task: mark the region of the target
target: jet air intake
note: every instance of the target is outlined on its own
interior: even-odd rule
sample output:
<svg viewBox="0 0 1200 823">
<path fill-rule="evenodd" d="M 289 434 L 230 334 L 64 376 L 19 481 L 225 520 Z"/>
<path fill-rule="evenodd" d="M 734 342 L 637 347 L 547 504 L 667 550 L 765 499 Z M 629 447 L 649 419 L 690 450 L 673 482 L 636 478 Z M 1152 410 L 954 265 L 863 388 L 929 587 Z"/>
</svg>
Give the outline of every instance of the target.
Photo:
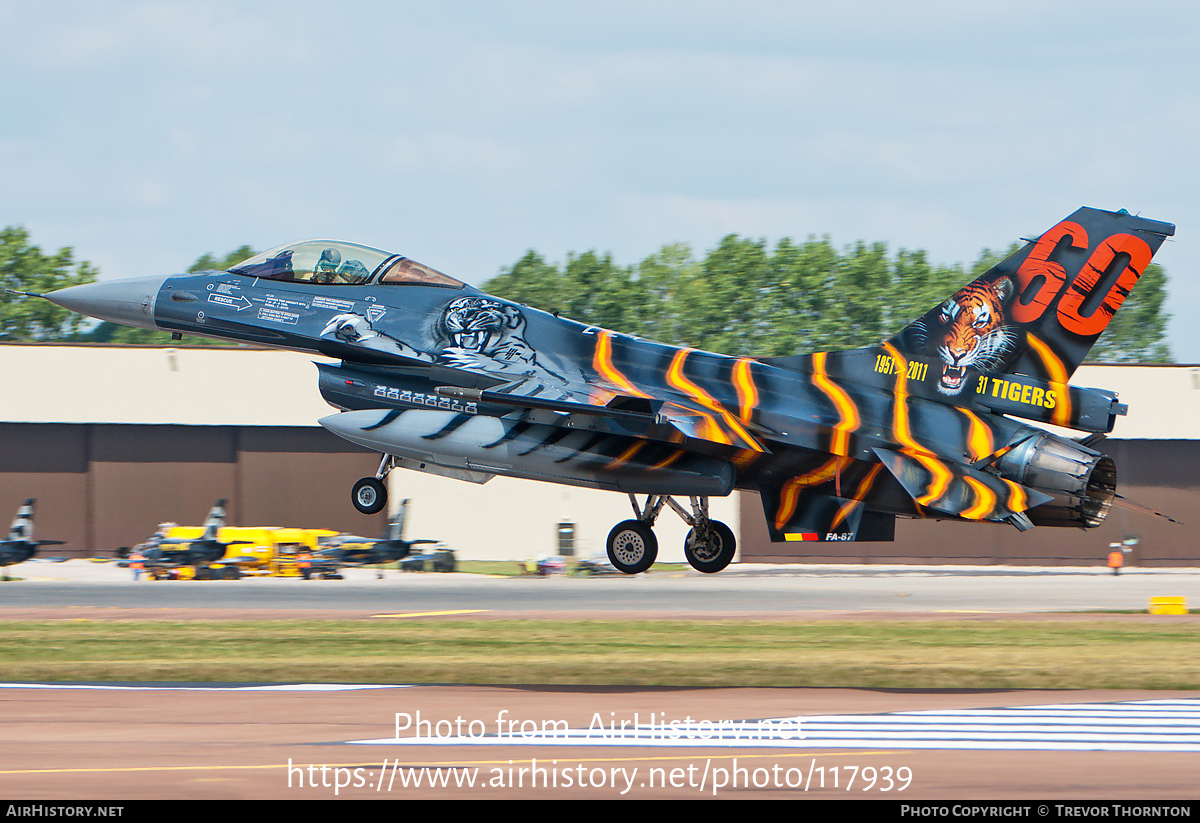
<svg viewBox="0 0 1200 823">
<path fill-rule="evenodd" d="M 1030 509 L 1026 513 L 1032 523 L 1041 526 L 1076 526 L 1082 528 L 1095 528 L 1104 521 L 1116 495 L 1116 466 L 1111 458 L 1075 442 L 1043 431 L 1026 428 L 1017 435 L 1029 437 L 997 461 L 996 466 L 1005 478 L 1054 496 L 1053 500 Z"/>
</svg>

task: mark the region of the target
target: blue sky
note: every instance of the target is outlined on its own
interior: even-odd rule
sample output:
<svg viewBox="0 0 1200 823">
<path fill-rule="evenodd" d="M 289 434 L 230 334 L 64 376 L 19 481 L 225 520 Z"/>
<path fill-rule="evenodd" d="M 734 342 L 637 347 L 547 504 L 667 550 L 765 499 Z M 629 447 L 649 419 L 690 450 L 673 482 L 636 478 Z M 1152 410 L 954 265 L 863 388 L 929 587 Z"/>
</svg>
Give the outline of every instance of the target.
<svg viewBox="0 0 1200 823">
<path fill-rule="evenodd" d="M 927 250 L 935 262 L 956 263 L 1046 229 L 1081 205 L 1127 209 L 1180 227 L 1156 258 L 1170 275 L 1171 346 L 1179 361 L 1200 363 L 1200 326 L 1190 315 L 1200 301 L 1200 172 L 1200 9 L 1185 2 L 700 2 L 345 2 L 0 2 L 4 115 L 0 120 L 0 225 L 24 225 L 43 249 L 71 246 L 109 278 L 179 272 L 203 252 L 222 254 L 245 243 L 261 249 L 309 237 L 336 237 L 399 251 L 469 282 L 480 283 L 533 247 L 552 260 L 593 248 L 629 265 L 675 241 L 705 252 L 728 233 L 769 239 L 829 235 L 838 246 L 864 240 Z"/>
</svg>

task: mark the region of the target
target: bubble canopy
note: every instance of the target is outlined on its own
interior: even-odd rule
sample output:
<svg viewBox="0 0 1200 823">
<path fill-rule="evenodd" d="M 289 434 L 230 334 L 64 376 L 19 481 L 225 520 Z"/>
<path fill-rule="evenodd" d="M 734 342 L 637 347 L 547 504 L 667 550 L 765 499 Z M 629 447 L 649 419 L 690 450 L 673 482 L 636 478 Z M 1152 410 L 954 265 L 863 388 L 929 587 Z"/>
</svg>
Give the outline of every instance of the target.
<svg viewBox="0 0 1200 823">
<path fill-rule="evenodd" d="M 282 246 L 263 252 L 229 269 L 230 273 L 285 282 L 300 282 L 325 285 L 364 285 L 370 283 L 430 285 L 463 289 L 463 283 L 408 258 L 375 248 L 343 241 L 325 240 L 309 240 Z"/>
</svg>

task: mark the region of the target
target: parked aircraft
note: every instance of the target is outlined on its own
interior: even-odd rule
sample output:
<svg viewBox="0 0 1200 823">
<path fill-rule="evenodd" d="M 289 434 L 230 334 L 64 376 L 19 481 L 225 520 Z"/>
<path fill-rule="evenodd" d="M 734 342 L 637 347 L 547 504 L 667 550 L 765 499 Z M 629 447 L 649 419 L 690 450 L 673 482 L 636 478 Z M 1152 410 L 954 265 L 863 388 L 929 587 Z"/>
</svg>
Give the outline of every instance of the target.
<svg viewBox="0 0 1200 823">
<path fill-rule="evenodd" d="M 61 545 L 65 541 L 51 540 L 33 540 L 33 518 L 36 499 L 29 499 L 19 507 L 6 539 L 0 542 L 0 568 L 25 562 L 34 556 L 41 545 Z"/>
<path fill-rule="evenodd" d="M 352 535 L 339 535 L 326 542 L 324 547 L 313 556 L 313 571 L 321 573 L 333 573 L 340 568 L 351 566 L 381 565 L 396 562 L 409 556 L 412 545 L 434 544 L 440 541 L 427 539 L 407 540 L 403 539 L 404 524 L 409 500 L 403 500 L 395 515 L 390 519 L 387 532 L 383 538 L 373 540 Z"/>
<path fill-rule="evenodd" d="M 223 542 L 218 539 L 218 532 L 224 525 L 226 499 L 220 499 L 213 506 L 203 524 L 204 532 L 198 538 L 174 538 L 156 534 L 152 539 L 138 548 L 144 559 L 144 568 L 152 574 L 166 570 L 188 566 L 195 567 L 202 576 L 210 564 L 222 561 L 229 546 L 250 543 L 251 541 L 240 540 Z M 236 559 L 231 562 L 231 568 L 236 565 Z"/>
<path fill-rule="evenodd" d="M 318 366 L 321 394 L 341 412 L 319 421 L 333 433 L 383 454 L 376 474 L 355 484 L 352 499 L 361 512 L 377 512 L 386 504 L 385 477 L 396 466 L 481 483 L 498 474 L 629 493 L 635 518 L 617 524 L 607 539 L 610 560 L 626 574 L 646 570 L 658 554 L 653 524 L 666 507 L 690 524 L 684 555 L 701 572 L 718 572 L 732 560 L 736 541 L 729 527 L 708 517 L 707 499 L 740 488 L 759 492 L 772 541 L 891 541 L 896 517 L 1005 522 L 1021 530 L 1039 526 L 1097 527 L 1116 498 L 1116 465 L 1092 447 L 1126 410 L 1111 391 L 1068 386 L 1068 380 L 1175 226 L 1119 212 L 1082 208 L 888 340 L 862 349 L 766 358 L 732 357 L 675 347 L 591 326 L 493 297 L 402 255 L 344 242 L 316 240 L 275 248 L 228 270 L 79 285 L 45 296 L 60 305 L 110 322 L 326 354 L 342 362 Z M 1016 418 L 1076 429 L 1082 439 L 1058 436 Z"/>
</svg>

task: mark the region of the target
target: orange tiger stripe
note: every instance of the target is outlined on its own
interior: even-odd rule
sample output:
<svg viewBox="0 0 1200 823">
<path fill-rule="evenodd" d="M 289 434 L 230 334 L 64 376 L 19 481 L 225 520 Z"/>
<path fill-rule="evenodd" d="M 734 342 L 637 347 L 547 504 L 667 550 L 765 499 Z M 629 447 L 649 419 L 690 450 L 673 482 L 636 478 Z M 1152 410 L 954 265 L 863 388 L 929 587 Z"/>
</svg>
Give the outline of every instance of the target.
<svg viewBox="0 0 1200 823">
<path fill-rule="evenodd" d="M 907 361 L 893 345 L 884 342 L 883 346 L 895 360 L 899 367 L 894 392 L 895 396 L 894 407 L 893 434 L 904 447 L 901 452 L 915 459 L 930 472 L 931 478 L 926 494 L 915 500 L 919 506 L 928 506 L 937 501 L 947 490 L 953 478 L 953 473 L 927 449 L 917 443 L 912 435 L 908 418 L 907 398 Z"/>
<path fill-rule="evenodd" d="M 1016 483 L 1007 479 L 1001 478 L 1004 483 L 1009 486 L 1011 491 L 1007 505 L 1010 510 L 1014 512 L 1024 512 L 1028 507 L 1028 497 L 1023 487 Z"/>
<path fill-rule="evenodd" d="M 737 391 L 739 403 L 739 412 L 741 420 L 748 425 L 751 421 L 751 416 L 759 401 L 759 396 L 753 380 L 751 365 L 753 361 L 748 358 L 743 358 L 738 360 L 733 369 L 733 378 Z"/>
<path fill-rule="evenodd" d="M 833 520 L 830 528 L 834 529 L 849 516 L 855 506 L 859 505 L 869 492 L 877 475 L 883 468 L 883 463 L 877 463 L 859 484 L 852 498 L 842 505 Z"/>
<path fill-rule="evenodd" d="M 977 498 L 976 504 L 961 513 L 964 518 L 974 520 L 983 519 L 993 512 L 998 496 L 990 489 L 982 483 L 969 476 L 964 478 L 967 484 L 976 492 Z"/>
<path fill-rule="evenodd" d="M 598 336 L 593 361 L 593 368 L 610 382 L 633 396 L 649 398 L 649 395 L 635 387 L 612 363 L 612 344 L 611 339 L 613 332 L 603 329 Z"/>
<path fill-rule="evenodd" d="M 1051 389 L 1056 391 L 1056 403 L 1052 416 L 1052 422 L 1058 425 L 1066 427 L 1070 425 L 1071 419 L 1071 402 L 1068 383 L 1069 376 L 1062 361 L 1044 341 L 1029 333 L 1026 338 L 1032 347 L 1042 360 L 1047 372 Z"/>
<path fill-rule="evenodd" d="M 794 477 L 784 484 L 780 492 L 780 504 L 776 514 L 776 530 L 782 530 L 795 512 L 800 492 L 806 486 L 819 484 L 828 481 L 839 471 L 851 462 L 849 458 L 835 456 L 817 468 L 805 474 Z"/>
<path fill-rule="evenodd" d="M 972 461 L 978 461 L 992 454 L 994 450 L 994 442 L 991 429 L 972 412 L 966 409 L 957 409 L 968 418 L 970 424 L 967 441 L 969 450 L 969 455 Z"/>
<path fill-rule="evenodd" d="M 827 353 L 821 352 L 813 355 L 813 382 L 833 403 L 839 414 L 839 422 L 835 425 L 831 440 L 830 453 L 847 456 L 849 452 L 849 434 L 857 430 L 860 424 L 860 419 L 857 408 L 847 392 L 831 380 L 826 371 Z"/>
<path fill-rule="evenodd" d="M 635 442 L 629 447 L 611 463 L 606 466 L 610 469 L 616 468 L 624 464 L 629 460 L 646 445 L 647 441 L 639 441 Z"/>
<path fill-rule="evenodd" d="M 754 450 L 761 452 L 766 451 L 758 442 L 724 407 L 721 403 L 710 395 L 701 387 L 686 377 L 683 367 L 687 357 L 693 350 L 685 348 L 679 350 L 673 358 L 667 374 L 668 383 L 686 394 L 703 406 L 718 414 L 745 445 Z M 720 438 L 713 437 L 708 439 L 728 444 L 734 443 L 713 417 L 706 416 L 712 423 L 712 431 L 720 433 Z"/>
</svg>

